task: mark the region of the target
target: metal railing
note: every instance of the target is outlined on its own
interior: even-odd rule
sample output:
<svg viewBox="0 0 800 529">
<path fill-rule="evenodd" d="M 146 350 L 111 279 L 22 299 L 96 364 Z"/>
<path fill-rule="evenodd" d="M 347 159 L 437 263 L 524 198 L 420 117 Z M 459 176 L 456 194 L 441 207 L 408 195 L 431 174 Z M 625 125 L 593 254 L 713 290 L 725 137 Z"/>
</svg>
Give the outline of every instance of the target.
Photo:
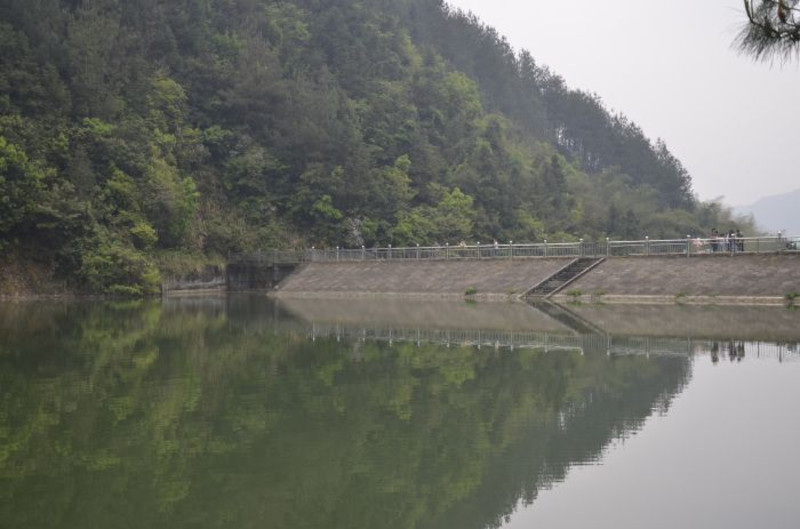
<svg viewBox="0 0 800 529">
<path fill-rule="evenodd" d="M 294 264 L 302 262 L 369 261 L 398 260 L 464 260 L 572 257 L 685 256 L 790 253 L 800 253 L 800 237 L 695 238 L 688 237 L 684 239 L 615 241 L 608 239 L 601 241 L 583 241 L 561 243 L 507 244 L 466 244 L 435 246 L 352 248 L 337 248 L 294 250 L 272 250 L 231 256 L 229 261 L 266 264 Z"/>
<path fill-rule="evenodd" d="M 310 260 L 306 250 L 264 250 L 256 252 L 232 254 L 228 255 L 228 262 L 233 263 L 262 265 L 267 265 L 296 264 Z"/>
<path fill-rule="evenodd" d="M 693 238 L 689 237 L 685 239 L 618 241 L 584 241 L 561 243 L 509 244 L 490 244 L 429 246 L 344 249 L 311 249 L 306 251 L 305 260 L 315 262 L 383 260 L 409 260 L 510 259 L 540 257 L 591 257 L 669 255 L 697 256 L 714 254 L 731 255 L 746 253 L 765 253 L 800 252 L 800 243 L 797 238 L 773 237 L 758 237 L 727 239 Z"/>
</svg>

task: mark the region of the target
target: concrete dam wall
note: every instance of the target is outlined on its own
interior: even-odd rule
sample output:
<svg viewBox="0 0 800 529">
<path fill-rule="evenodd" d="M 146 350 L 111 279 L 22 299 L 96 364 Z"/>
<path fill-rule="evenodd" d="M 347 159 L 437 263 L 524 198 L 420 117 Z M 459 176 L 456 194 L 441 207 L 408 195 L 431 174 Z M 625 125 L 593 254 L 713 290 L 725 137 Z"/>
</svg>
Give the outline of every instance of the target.
<svg viewBox="0 0 800 529">
<path fill-rule="evenodd" d="M 580 293 L 583 300 L 591 298 L 609 302 L 630 301 L 729 303 L 782 303 L 788 294 L 800 292 L 800 254 L 762 255 L 608 258 L 557 293 L 554 298 L 571 298 Z M 517 260 L 401 261 L 329 262 L 304 264 L 276 286 L 275 295 L 279 297 L 339 297 L 390 296 L 413 297 L 463 297 L 469 290 L 478 297 L 499 298 L 516 298 L 555 274 L 571 262 L 572 258 L 530 258 Z"/>
<path fill-rule="evenodd" d="M 559 297 L 567 296 L 569 292 L 580 292 L 584 296 L 600 296 L 610 301 L 633 297 L 638 302 L 649 299 L 670 298 L 677 300 L 733 301 L 740 298 L 744 301 L 753 300 L 784 299 L 787 294 L 800 293 L 800 254 L 783 254 L 779 255 L 756 255 L 677 257 L 639 257 L 606 259 L 589 273 L 573 282 L 565 291 L 559 292 Z"/>
<path fill-rule="evenodd" d="M 293 274 L 278 285 L 275 295 L 279 297 L 336 297 L 389 295 L 411 297 L 418 296 L 463 297 L 467 291 L 474 291 L 476 296 L 511 297 L 520 295 L 547 278 L 571 262 L 571 258 L 541 258 L 543 259 L 431 261 L 425 260 L 309 263 L 302 266 Z"/>
</svg>

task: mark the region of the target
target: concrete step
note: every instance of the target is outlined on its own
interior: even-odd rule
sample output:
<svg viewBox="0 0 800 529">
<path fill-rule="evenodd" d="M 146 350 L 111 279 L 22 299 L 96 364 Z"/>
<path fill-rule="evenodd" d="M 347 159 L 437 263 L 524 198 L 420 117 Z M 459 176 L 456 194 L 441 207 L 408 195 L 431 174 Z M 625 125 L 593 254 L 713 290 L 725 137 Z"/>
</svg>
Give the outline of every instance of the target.
<svg viewBox="0 0 800 529">
<path fill-rule="evenodd" d="M 584 274 L 589 270 L 603 261 L 603 258 L 578 258 L 569 263 L 568 265 L 558 271 L 552 276 L 534 287 L 527 294 L 528 296 L 539 297 L 546 297 L 557 292 Z"/>
</svg>

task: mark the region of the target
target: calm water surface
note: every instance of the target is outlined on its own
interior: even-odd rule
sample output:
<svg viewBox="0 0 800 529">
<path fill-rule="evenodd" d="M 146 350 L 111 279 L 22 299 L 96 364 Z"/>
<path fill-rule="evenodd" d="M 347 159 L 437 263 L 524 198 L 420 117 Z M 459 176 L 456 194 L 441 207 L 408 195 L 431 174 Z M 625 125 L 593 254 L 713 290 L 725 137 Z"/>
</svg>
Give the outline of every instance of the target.
<svg viewBox="0 0 800 529">
<path fill-rule="evenodd" d="M 800 399 L 800 311 L 772 308 L 549 306 L 490 304 L 302 300 L 274 302 L 256 295 L 133 303 L 8 303 L 0 307 L 0 528 L 400 528 L 655 527 L 796 528 L 800 517 L 800 424 L 796 407 Z"/>
</svg>

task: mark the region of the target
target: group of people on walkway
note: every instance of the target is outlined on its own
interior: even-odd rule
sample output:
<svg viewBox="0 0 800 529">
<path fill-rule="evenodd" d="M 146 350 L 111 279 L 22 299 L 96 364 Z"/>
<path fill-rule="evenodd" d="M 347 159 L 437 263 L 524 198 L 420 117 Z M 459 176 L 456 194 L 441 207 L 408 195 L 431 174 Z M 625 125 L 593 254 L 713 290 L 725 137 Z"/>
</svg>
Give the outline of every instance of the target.
<svg viewBox="0 0 800 529">
<path fill-rule="evenodd" d="M 744 240 L 743 235 L 739 229 L 735 230 L 730 229 L 728 233 L 721 233 L 714 227 L 711 232 L 710 243 L 712 253 L 721 252 L 744 252 Z"/>
</svg>

